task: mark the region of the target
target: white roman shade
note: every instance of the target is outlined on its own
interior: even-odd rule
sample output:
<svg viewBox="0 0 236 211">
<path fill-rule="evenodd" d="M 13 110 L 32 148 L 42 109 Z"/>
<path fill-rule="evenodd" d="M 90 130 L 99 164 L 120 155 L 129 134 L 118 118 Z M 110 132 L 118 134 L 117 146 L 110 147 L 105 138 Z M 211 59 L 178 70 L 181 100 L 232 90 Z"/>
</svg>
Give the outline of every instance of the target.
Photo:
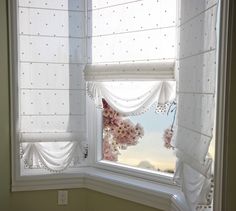
<svg viewBox="0 0 236 211">
<path fill-rule="evenodd" d="M 95 100 L 97 106 L 102 107 L 102 97 L 115 109 L 127 115 L 139 114 L 149 108 L 152 104 L 156 103 L 162 105 L 169 102 L 175 98 L 175 77 L 174 72 L 175 68 L 176 40 L 176 0 L 144 0 L 140 1 L 122 0 L 108 1 L 92 0 L 88 1 L 87 46 L 87 64 L 85 70 L 85 78 L 89 95 Z M 150 81 L 148 83 L 143 81 Z"/>
<path fill-rule="evenodd" d="M 70 166 L 81 165 L 84 161 L 84 154 L 86 149 L 85 96 L 85 84 L 83 80 L 83 71 L 86 60 L 85 49 L 85 36 L 84 29 L 85 21 L 84 2 L 79 0 L 45 1 L 32 0 L 30 1 L 22 0 L 18 0 L 18 41 L 19 45 L 18 54 L 18 83 L 19 121 L 17 133 L 21 150 L 21 156 L 25 163 L 26 167 L 35 168 L 45 168 L 51 171 L 61 171 Z"/>
<path fill-rule="evenodd" d="M 175 139 L 175 146 L 178 159 L 175 175 L 176 181 L 181 183 L 182 187 L 191 210 L 195 210 L 197 207 L 203 209 L 211 205 L 212 193 L 212 183 L 211 179 L 212 175 L 212 158 L 208 157 L 208 150 L 213 134 L 215 111 L 216 72 L 217 70 L 216 65 L 217 61 L 216 57 L 217 39 L 216 34 L 218 0 L 206 1 L 190 0 L 180 0 L 178 31 L 178 50 L 177 67 L 177 87 L 178 103 L 176 128 L 177 132 Z"/>
<path fill-rule="evenodd" d="M 88 83 L 87 86 L 88 93 L 95 102 L 99 108 L 103 108 L 102 98 L 104 98 L 108 103 L 111 106 L 117 111 L 125 115 L 138 115 L 146 111 L 154 104 L 158 103 L 157 109 L 160 111 L 163 109 L 159 106 L 164 106 L 171 101 L 175 100 L 175 92 L 176 94 L 175 85 L 174 81 L 169 82 L 165 81 L 124 81 L 121 82 L 117 81 L 114 82 L 96 82 Z"/>
<path fill-rule="evenodd" d="M 141 63 L 139 62 L 135 63 L 113 64 L 88 64 L 86 65 L 85 80 L 88 81 L 125 81 L 129 80 L 131 81 L 164 80 L 174 80 L 175 78 L 174 73 L 175 65 L 174 61 L 163 61 L 161 62 L 145 62 Z"/>
</svg>

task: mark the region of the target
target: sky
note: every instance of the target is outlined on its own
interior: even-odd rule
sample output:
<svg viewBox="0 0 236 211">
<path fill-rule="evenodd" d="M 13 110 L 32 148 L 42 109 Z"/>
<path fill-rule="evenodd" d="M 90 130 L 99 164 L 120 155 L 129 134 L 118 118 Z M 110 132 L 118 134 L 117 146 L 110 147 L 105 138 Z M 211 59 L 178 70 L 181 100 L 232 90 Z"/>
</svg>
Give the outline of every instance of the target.
<svg viewBox="0 0 236 211">
<path fill-rule="evenodd" d="M 129 165 L 136 166 L 142 161 L 147 161 L 157 168 L 161 170 L 174 169 L 175 163 L 175 157 L 173 149 L 168 149 L 164 147 L 164 143 L 162 139 L 163 133 L 165 129 L 170 127 L 172 123 L 173 117 L 173 113 L 170 113 L 167 117 L 167 114 L 160 114 L 155 112 L 155 107 L 153 107 L 142 115 L 129 117 L 134 124 L 139 123 L 143 126 L 144 130 L 144 135 L 142 139 L 139 139 L 139 143 L 135 146 L 130 146 L 125 150 L 121 150 L 121 155 L 119 155 L 118 162 Z"/>
</svg>

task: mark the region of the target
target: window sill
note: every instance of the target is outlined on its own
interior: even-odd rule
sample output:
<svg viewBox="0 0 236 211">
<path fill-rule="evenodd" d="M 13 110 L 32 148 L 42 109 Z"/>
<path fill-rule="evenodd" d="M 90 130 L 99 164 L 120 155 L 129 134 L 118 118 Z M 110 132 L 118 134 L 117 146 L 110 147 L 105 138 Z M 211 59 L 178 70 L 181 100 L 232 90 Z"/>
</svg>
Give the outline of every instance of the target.
<svg viewBox="0 0 236 211">
<path fill-rule="evenodd" d="M 179 187 L 178 186 L 166 184 L 154 181 L 151 181 L 136 177 L 131 176 L 109 171 L 102 169 L 91 167 L 85 167 L 80 169 L 80 174 L 73 174 L 63 175 L 63 177 L 59 175 L 55 175 L 35 177 L 21 177 L 20 180 L 15 181 L 12 185 L 12 191 L 30 191 L 35 190 L 58 189 L 81 188 L 85 188 L 93 190 L 135 202 L 139 203 L 166 211 L 187 211 L 188 209 L 186 205 L 185 199 Z"/>
</svg>

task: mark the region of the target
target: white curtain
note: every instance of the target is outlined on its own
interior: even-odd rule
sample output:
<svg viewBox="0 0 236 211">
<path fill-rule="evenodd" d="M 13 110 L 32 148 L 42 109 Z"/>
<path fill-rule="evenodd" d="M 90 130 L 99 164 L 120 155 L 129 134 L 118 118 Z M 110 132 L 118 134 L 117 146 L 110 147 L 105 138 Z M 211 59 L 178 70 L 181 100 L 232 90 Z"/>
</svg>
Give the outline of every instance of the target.
<svg viewBox="0 0 236 211">
<path fill-rule="evenodd" d="M 175 99 L 175 81 L 170 82 L 162 81 L 131 81 L 119 82 L 116 81 L 112 82 L 90 82 L 87 84 L 88 94 L 92 97 L 98 107 L 103 108 L 102 101 L 103 97 L 112 108 L 121 113 L 125 115 L 138 115 L 148 110 L 152 105 L 156 104 L 158 110 L 159 106 L 163 106 Z"/>
<path fill-rule="evenodd" d="M 144 0 L 140 1 L 126 0 L 107 0 L 103 1 L 97 0 L 88 0 L 88 17 L 87 32 L 88 36 L 87 45 L 88 64 L 119 64 L 124 62 L 129 63 L 157 61 L 161 61 L 169 59 L 173 61 L 175 54 L 176 6 L 176 0 Z M 156 66 L 154 62 L 153 69 Z"/>
<path fill-rule="evenodd" d="M 32 168 L 45 168 L 51 171 L 61 171 L 71 165 L 78 165 L 84 162 L 84 157 L 86 153 L 85 100 L 85 84 L 83 80 L 83 71 L 85 64 L 85 38 L 84 27 L 85 23 L 84 14 L 84 1 L 78 0 L 47 1 L 30 0 L 32 1 L 18 0 L 18 27 L 19 55 L 18 59 L 19 63 L 18 77 L 19 109 L 18 135 L 21 148 L 21 155 L 24 160 L 26 166 Z"/>
<path fill-rule="evenodd" d="M 102 107 L 102 97 L 116 110 L 126 115 L 136 115 L 146 111 L 154 104 L 158 106 L 162 106 L 175 99 L 175 74 L 174 76 L 176 49 L 176 1 L 170 0 L 146 0 L 140 1 L 122 0 L 108 1 L 92 0 L 88 2 L 88 22 L 87 31 L 88 35 L 87 44 L 87 56 L 88 62 L 85 69 L 85 80 L 87 80 L 87 89 L 88 93 L 94 100 L 98 107 Z"/>
<path fill-rule="evenodd" d="M 208 1 L 188 0 L 179 0 L 179 7 L 178 40 L 178 55 L 176 64 L 177 66 L 177 85 L 178 103 L 176 128 L 177 132 L 174 143 L 178 160 L 176 167 L 175 177 L 175 181 L 180 183 L 189 205 L 191 211 L 192 210 L 209 208 L 211 204 L 213 183 L 212 180 L 212 158 L 208 156 L 208 149 L 213 136 L 213 132 L 215 112 L 215 106 L 216 64 L 216 51 L 217 43 L 216 34 L 217 12 L 218 4 L 217 0 Z"/>
</svg>

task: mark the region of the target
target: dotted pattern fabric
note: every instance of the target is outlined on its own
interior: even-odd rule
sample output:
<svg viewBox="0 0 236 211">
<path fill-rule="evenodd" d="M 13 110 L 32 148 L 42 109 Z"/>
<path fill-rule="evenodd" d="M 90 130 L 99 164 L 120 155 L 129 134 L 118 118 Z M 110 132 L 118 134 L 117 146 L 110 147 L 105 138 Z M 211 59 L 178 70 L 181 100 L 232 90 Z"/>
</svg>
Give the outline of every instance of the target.
<svg viewBox="0 0 236 211">
<path fill-rule="evenodd" d="M 208 141 L 201 143 L 199 142 L 204 139 L 191 140 L 194 142 L 194 151 L 198 150 L 194 159 L 198 160 L 201 164 L 204 160 L 207 150 L 203 150 L 203 147 L 198 148 L 198 144 L 203 145 L 208 149 L 209 143 L 211 141 L 214 123 L 215 90 L 216 70 L 216 20 L 217 4 L 214 5 L 210 7 L 205 11 L 198 14 L 193 18 L 189 17 L 190 19 L 180 23 L 178 28 L 180 36 L 179 37 L 177 68 L 177 78 L 178 76 L 177 90 L 179 98 L 178 103 L 177 121 L 179 130 L 182 127 L 194 133 L 198 133 L 202 136 L 207 136 Z M 182 150 L 186 148 L 189 142 L 189 135 L 182 136 L 184 133 L 177 133 L 177 146 Z M 189 149 L 187 153 L 192 156 L 193 156 Z M 185 18 L 188 15 L 184 15 Z"/>
<path fill-rule="evenodd" d="M 211 183 L 212 173 L 212 158 L 207 155 L 210 143 L 212 139 L 215 116 L 215 92 L 217 64 L 216 59 L 217 27 L 217 18 L 218 0 L 211 0 L 207 1 L 203 0 L 198 1 L 194 0 L 181 0 L 181 6 L 179 9 L 177 50 L 178 54 L 176 63 L 177 91 L 178 100 L 177 101 L 177 119 L 176 123 L 177 133 L 175 137 L 175 146 L 177 153 L 178 161 L 176 167 L 175 180 L 181 179 L 181 185 L 189 205 L 189 210 L 211 210 L 212 197 L 210 195 L 213 187 Z"/>
<path fill-rule="evenodd" d="M 23 154 L 27 167 L 44 167 L 50 170 L 60 171 L 75 161 L 77 161 L 76 165 L 82 162 L 83 150 L 77 143 L 82 143 L 86 140 L 85 101 L 86 97 L 85 84 L 83 77 L 83 71 L 86 61 L 86 46 L 84 1 L 76 0 L 60 0 L 46 1 L 30 0 L 32 1 L 18 0 L 18 41 L 19 45 L 18 52 L 19 68 L 18 72 L 19 108 L 20 139 L 25 154 Z M 56 157 L 60 155 L 62 160 L 58 157 L 53 160 L 52 156 Z"/>
<path fill-rule="evenodd" d="M 154 65 L 149 70 L 155 69 L 157 62 L 170 61 L 174 62 L 176 51 L 176 1 L 170 0 L 156 0 L 130 1 L 126 0 L 104 1 L 92 0 L 94 1 L 88 1 L 88 18 L 87 31 L 88 35 L 87 46 L 88 64 L 93 64 L 94 66 L 103 64 L 134 64 L 136 66 L 147 62 Z M 129 70 L 129 66 L 124 65 L 122 68 L 123 73 Z M 143 70 L 142 66 L 141 66 L 135 70 L 137 74 Z M 115 67 L 115 66 L 109 66 L 111 73 Z M 157 70 L 155 74 L 159 74 Z M 174 75 L 172 71 L 172 77 Z"/>
</svg>

